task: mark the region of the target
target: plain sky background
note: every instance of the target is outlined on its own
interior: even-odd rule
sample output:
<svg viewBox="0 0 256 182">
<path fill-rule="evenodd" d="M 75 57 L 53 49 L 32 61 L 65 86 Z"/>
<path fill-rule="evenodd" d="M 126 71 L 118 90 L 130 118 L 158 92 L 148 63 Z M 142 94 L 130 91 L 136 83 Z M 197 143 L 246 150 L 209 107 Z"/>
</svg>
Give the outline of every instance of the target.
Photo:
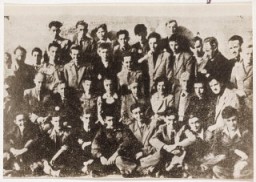
<svg viewBox="0 0 256 182">
<path fill-rule="evenodd" d="M 70 39 L 73 35 L 69 33 L 68 29 L 74 29 L 75 25 L 78 20 L 85 20 L 89 25 L 89 32 L 96 26 L 102 23 L 107 23 L 109 31 L 117 31 L 121 29 L 126 29 L 130 32 L 131 44 L 136 41 L 133 30 L 135 25 L 139 23 L 144 23 L 148 28 L 148 32 L 156 31 L 165 37 L 165 29 L 164 25 L 167 20 L 172 19 L 176 19 L 179 25 L 185 27 L 193 36 L 199 33 L 202 38 L 209 36 L 215 36 L 219 42 L 219 48 L 227 58 L 229 55 L 227 42 L 230 37 L 235 34 L 241 35 L 247 42 L 251 40 L 252 34 L 252 12 L 250 3 L 245 3 L 241 4 L 223 4 L 205 5 L 168 5 L 164 4 L 146 5 L 134 5 L 130 4 L 122 5 L 109 4 L 101 5 L 92 4 L 62 5 L 57 6 L 39 5 L 14 5 L 6 4 L 4 15 L 9 17 L 4 19 L 4 44 L 4 51 L 12 52 L 19 45 L 23 46 L 28 52 L 27 58 L 29 61 L 31 50 L 35 47 L 39 47 L 44 50 L 47 46 L 49 42 L 47 41 L 48 35 L 48 25 L 51 20 L 58 20 L 63 23 L 62 32 L 63 36 Z"/>
</svg>

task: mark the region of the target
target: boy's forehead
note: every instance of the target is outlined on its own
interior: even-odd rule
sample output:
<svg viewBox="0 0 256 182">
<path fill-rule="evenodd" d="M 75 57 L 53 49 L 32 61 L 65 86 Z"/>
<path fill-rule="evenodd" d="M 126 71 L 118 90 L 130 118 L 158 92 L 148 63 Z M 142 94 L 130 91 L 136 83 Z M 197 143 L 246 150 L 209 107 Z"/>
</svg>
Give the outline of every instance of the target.
<svg viewBox="0 0 256 182">
<path fill-rule="evenodd" d="M 19 120 L 24 119 L 24 114 L 19 114 L 16 116 L 16 120 Z"/>
</svg>

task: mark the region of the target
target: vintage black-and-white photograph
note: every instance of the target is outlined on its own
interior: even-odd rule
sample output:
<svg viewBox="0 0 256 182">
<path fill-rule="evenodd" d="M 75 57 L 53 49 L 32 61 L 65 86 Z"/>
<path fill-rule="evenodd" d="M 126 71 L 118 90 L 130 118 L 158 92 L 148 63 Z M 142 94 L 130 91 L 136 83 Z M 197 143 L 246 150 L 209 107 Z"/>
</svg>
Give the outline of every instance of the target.
<svg viewBox="0 0 256 182">
<path fill-rule="evenodd" d="M 3 105 L 4 109 L 3 132 L 3 177 L 8 178 L 90 177 L 111 178 L 174 178 L 205 179 L 253 179 L 253 76 L 252 3 L 247 3 L 215 4 L 98 4 L 38 5 L 4 4 L 4 92 Z"/>
</svg>

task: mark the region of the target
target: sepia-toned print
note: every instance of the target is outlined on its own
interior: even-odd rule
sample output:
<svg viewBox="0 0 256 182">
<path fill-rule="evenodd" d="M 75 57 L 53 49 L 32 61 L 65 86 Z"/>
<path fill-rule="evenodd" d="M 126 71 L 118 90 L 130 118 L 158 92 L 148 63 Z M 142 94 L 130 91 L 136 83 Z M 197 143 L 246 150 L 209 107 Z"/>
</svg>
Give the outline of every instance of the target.
<svg viewBox="0 0 256 182">
<path fill-rule="evenodd" d="M 252 3 L 230 4 L 199 4 L 195 5 L 183 4 L 117 4 L 29 5 L 5 4 L 4 21 L 4 89 L 3 108 L 4 112 L 3 129 L 3 177 L 8 178 L 31 178 L 67 177 L 89 178 L 93 177 L 110 178 L 173 178 L 218 179 L 253 179 L 253 58 L 252 29 Z"/>
</svg>

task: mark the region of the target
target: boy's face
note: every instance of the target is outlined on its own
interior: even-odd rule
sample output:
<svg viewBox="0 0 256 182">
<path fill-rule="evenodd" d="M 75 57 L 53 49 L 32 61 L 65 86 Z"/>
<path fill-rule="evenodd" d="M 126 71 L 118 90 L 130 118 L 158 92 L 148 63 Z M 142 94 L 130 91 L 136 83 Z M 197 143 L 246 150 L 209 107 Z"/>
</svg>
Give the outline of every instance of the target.
<svg viewBox="0 0 256 182">
<path fill-rule="evenodd" d="M 20 114 L 16 116 L 15 123 L 18 127 L 24 127 L 25 123 L 26 123 L 25 116 L 22 114 Z"/>
<path fill-rule="evenodd" d="M 166 26 L 166 32 L 169 36 L 175 33 L 176 33 L 177 29 L 177 23 L 175 22 L 170 22 L 172 23 L 168 23 Z"/>
<path fill-rule="evenodd" d="M 58 51 L 58 47 L 52 46 L 51 46 L 48 51 L 48 56 L 51 57 L 49 58 L 53 60 L 57 58 Z"/>
<path fill-rule="evenodd" d="M 249 48 L 245 48 L 244 51 L 244 60 L 243 60 L 245 65 L 247 66 L 248 65 L 252 65 L 253 63 L 253 48 L 251 47 Z"/>
<path fill-rule="evenodd" d="M 83 125 L 84 129 L 88 129 L 92 118 L 92 115 L 89 113 L 84 113 L 83 118 Z"/>
<path fill-rule="evenodd" d="M 209 84 L 210 87 L 213 93 L 216 95 L 220 94 L 221 90 L 221 86 L 219 82 L 215 79 L 214 79 L 210 81 Z"/>
<path fill-rule="evenodd" d="M 235 40 L 233 41 L 229 41 L 228 44 L 230 53 L 232 57 L 232 58 L 236 58 L 240 55 L 241 51 L 241 46 L 239 42 L 239 40 Z"/>
<path fill-rule="evenodd" d="M 86 29 L 84 25 L 78 25 L 77 29 L 78 33 L 78 34 L 79 37 L 83 37 L 87 34 L 88 30 Z"/>
<path fill-rule="evenodd" d="M 141 42 L 145 41 L 146 40 L 147 32 L 140 32 L 140 33 L 136 35 L 138 41 Z"/>
<path fill-rule="evenodd" d="M 165 116 L 164 120 L 167 125 L 169 126 L 173 126 L 173 124 L 174 124 L 176 119 L 175 115 L 169 115 Z"/>
<path fill-rule="evenodd" d="M 162 82 L 158 82 L 157 85 L 157 92 L 161 94 L 163 94 L 165 91 L 165 84 L 162 80 Z"/>
<path fill-rule="evenodd" d="M 123 59 L 123 64 L 124 68 L 128 69 L 126 70 L 131 70 L 132 66 L 132 60 L 131 56 L 128 56 L 123 58 L 124 60 Z"/>
<path fill-rule="evenodd" d="M 40 75 L 39 75 L 35 77 L 34 82 L 36 86 L 35 86 L 37 90 L 40 90 L 38 91 L 42 90 L 43 86 L 44 88 L 44 77 Z"/>
<path fill-rule="evenodd" d="M 86 93 L 90 93 L 91 85 L 92 85 L 92 81 L 90 80 L 85 80 L 82 85 L 84 90 Z"/>
<path fill-rule="evenodd" d="M 130 89 L 133 95 L 138 95 L 138 88 L 139 84 L 137 82 L 133 82 L 133 83 L 129 85 L 129 89 Z"/>
<path fill-rule="evenodd" d="M 178 54 L 180 51 L 180 49 L 178 43 L 175 41 L 170 41 L 169 44 L 170 49 L 171 49 L 174 54 Z"/>
<path fill-rule="evenodd" d="M 63 98 L 67 97 L 66 96 L 66 84 L 64 83 L 62 83 L 58 85 L 58 92 L 61 96 Z"/>
<path fill-rule="evenodd" d="M 110 80 L 104 80 L 104 87 L 106 92 L 109 93 L 112 91 L 113 87 L 112 81 Z"/>
<path fill-rule="evenodd" d="M 204 90 L 203 83 L 194 83 L 194 89 L 195 93 L 198 98 L 202 98 L 204 93 Z"/>
<path fill-rule="evenodd" d="M 100 40 L 104 40 L 106 36 L 106 32 L 103 28 L 99 28 L 97 32 L 96 33 L 96 34 L 99 39 Z"/>
<path fill-rule="evenodd" d="M 199 56 L 202 54 L 203 50 L 203 45 L 201 41 L 197 40 L 195 43 L 194 47 L 195 51 L 195 53 L 198 57 Z"/>
<path fill-rule="evenodd" d="M 53 39 L 55 39 L 58 35 L 59 37 L 60 29 L 55 26 L 52 26 L 50 29 L 50 34 Z"/>
<path fill-rule="evenodd" d="M 140 107 L 136 108 L 132 110 L 132 114 L 133 118 L 137 121 L 142 121 L 144 116 L 144 115 Z"/>
<path fill-rule="evenodd" d="M 70 55 L 73 61 L 77 64 L 79 61 L 80 55 L 80 51 L 75 49 L 71 49 Z"/>
<path fill-rule="evenodd" d="M 128 45 L 129 37 L 128 37 L 124 34 L 120 34 L 118 38 L 118 43 L 119 43 L 121 47 L 123 47 L 127 45 Z"/>
<path fill-rule="evenodd" d="M 98 52 L 99 52 L 99 56 L 100 56 L 102 60 L 107 61 L 108 61 L 108 59 L 110 52 L 108 49 L 104 49 L 100 48 Z"/>
<path fill-rule="evenodd" d="M 181 89 L 187 91 L 188 85 L 188 83 L 189 79 L 185 77 L 181 78 L 180 78 L 179 82 L 180 80 L 180 83 Z"/>
<path fill-rule="evenodd" d="M 24 63 L 24 62 L 26 58 L 26 53 L 23 51 L 19 49 L 17 49 L 15 55 L 15 60 L 19 63 Z"/>
<path fill-rule="evenodd" d="M 61 120 L 60 116 L 55 116 L 57 117 L 52 117 L 51 124 L 52 124 L 54 128 L 60 128 L 60 118 Z"/>
<path fill-rule="evenodd" d="M 157 38 L 152 37 L 152 38 L 149 39 L 149 47 L 151 51 L 155 52 L 158 46 Z"/>
<path fill-rule="evenodd" d="M 213 58 L 216 52 L 216 49 L 215 49 L 211 46 L 209 42 L 205 42 L 207 43 L 204 43 L 204 47 L 203 45 L 206 56 L 209 60 Z"/>
<path fill-rule="evenodd" d="M 194 117 L 190 119 L 189 120 L 189 126 L 191 130 L 195 132 L 199 132 L 201 128 L 201 124 L 198 118 Z"/>
<path fill-rule="evenodd" d="M 104 119 L 106 127 L 108 129 L 113 129 L 114 117 L 110 116 L 106 116 L 105 121 Z"/>
<path fill-rule="evenodd" d="M 232 116 L 232 117 L 224 119 L 226 125 L 229 131 L 235 131 L 237 129 L 238 125 L 237 120 L 237 116 Z"/>
<path fill-rule="evenodd" d="M 32 56 L 36 62 L 37 63 L 41 64 L 40 63 L 42 58 L 42 54 L 36 51 L 34 51 L 32 55 Z"/>
</svg>

